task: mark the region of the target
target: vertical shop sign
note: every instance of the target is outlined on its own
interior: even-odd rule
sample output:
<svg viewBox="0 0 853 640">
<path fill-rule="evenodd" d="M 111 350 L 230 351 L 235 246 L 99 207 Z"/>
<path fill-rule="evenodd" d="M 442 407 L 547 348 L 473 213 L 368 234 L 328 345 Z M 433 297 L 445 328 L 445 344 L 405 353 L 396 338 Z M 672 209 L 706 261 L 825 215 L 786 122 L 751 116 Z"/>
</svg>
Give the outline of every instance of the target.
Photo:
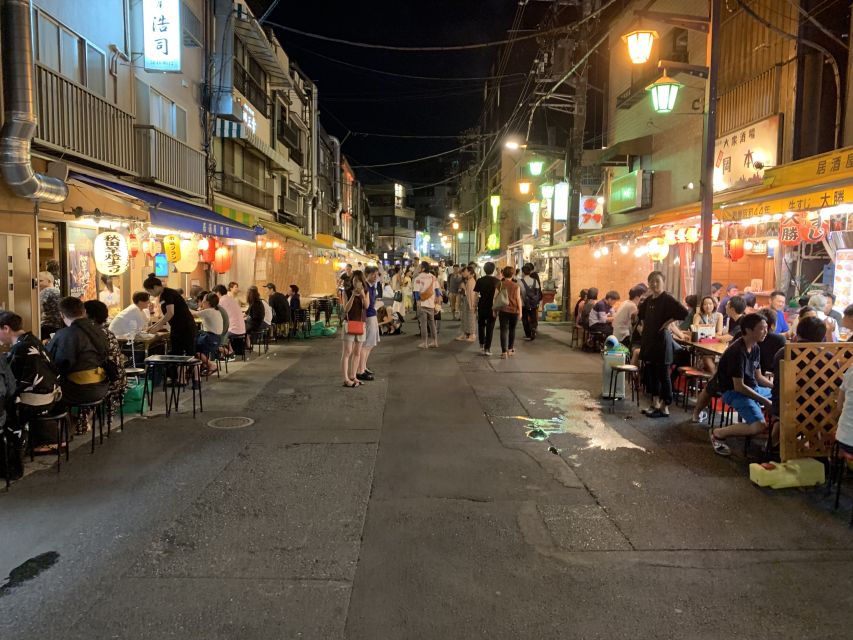
<svg viewBox="0 0 853 640">
<path fill-rule="evenodd" d="M 580 195 L 579 200 L 579 212 L 578 229 L 585 230 L 602 229 L 603 225 L 603 204 L 597 197 Z"/>
<path fill-rule="evenodd" d="M 181 58 L 182 34 L 180 16 L 180 0 L 143 0 L 144 67 L 145 71 L 166 72 L 181 72 Z"/>
</svg>

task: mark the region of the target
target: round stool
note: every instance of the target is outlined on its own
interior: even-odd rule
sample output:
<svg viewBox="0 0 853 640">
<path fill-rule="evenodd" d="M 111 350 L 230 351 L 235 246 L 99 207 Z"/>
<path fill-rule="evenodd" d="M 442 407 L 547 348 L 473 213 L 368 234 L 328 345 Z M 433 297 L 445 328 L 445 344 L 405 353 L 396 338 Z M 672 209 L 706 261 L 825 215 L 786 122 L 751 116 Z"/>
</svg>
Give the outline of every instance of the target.
<svg viewBox="0 0 853 640">
<path fill-rule="evenodd" d="M 70 441 L 69 429 L 70 419 L 68 411 L 61 411 L 33 417 L 31 420 L 38 423 L 47 422 L 56 422 L 57 426 L 57 472 L 60 472 L 61 462 L 61 455 L 64 434 L 64 440 L 66 457 L 66 461 L 69 461 L 70 449 L 69 445 Z M 34 454 L 32 440 L 29 444 L 31 461 L 34 460 Z M 93 425 L 93 434 L 94 432 L 94 423 Z"/>
<path fill-rule="evenodd" d="M 611 402 L 611 413 L 615 412 L 616 393 L 619 374 L 625 374 L 625 378 L 626 384 L 630 378 L 631 391 L 631 397 L 632 403 L 636 399 L 638 408 L 640 403 L 639 380 L 639 367 L 629 364 L 624 364 L 611 367 L 610 383 L 609 387 Z"/>
</svg>

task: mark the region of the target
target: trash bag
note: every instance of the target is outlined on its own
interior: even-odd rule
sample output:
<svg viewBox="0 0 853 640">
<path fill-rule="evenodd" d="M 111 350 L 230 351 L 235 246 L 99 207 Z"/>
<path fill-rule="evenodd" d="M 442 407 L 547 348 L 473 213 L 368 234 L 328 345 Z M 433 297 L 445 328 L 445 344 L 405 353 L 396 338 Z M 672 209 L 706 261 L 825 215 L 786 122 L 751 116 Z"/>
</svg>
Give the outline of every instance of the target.
<svg viewBox="0 0 853 640">
<path fill-rule="evenodd" d="M 123 407 L 125 413 L 131 413 L 140 412 L 142 408 L 144 386 L 142 380 L 135 381 L 129 380 L 124 394 Z M 148 391 L 152 389 L 153 383 L 150 379 L 148 382 Z"/>
<path fill-rule="evenodd" d="M 322 321 L 317 321 L 312 325 L 311 330 L 311 336 L 318 337 L 322 335 L 325 328 L 325 323 Z"/>
<path fill-rule="evenodd" d="M 323 336 L 328 337 L 332 337 L 336 335 L 337 331 L 337 327 L 331 326 L 323 329 L 322 334 Z"/>
</svg>

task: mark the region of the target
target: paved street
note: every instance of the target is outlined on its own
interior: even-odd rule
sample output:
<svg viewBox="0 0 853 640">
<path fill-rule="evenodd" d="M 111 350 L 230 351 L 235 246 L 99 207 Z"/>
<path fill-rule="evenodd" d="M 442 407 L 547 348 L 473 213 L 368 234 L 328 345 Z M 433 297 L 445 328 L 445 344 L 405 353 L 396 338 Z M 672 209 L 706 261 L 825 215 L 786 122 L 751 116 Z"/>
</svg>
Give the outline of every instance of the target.
<svg viewBox="0 0 853 640">
<path fill-rule="evenodd" d="M 521 342 L 514 360 L 483 359 L 472 344 L 448 341 L 456 325 L 445 321 L 442 348 L 422 353 L 410 334 L 383 340 L 371 361 L 378 380 L 359 389 L 342 389 L 337 371 L 340 341 L 324 338 L 281 346 L 206 387 L 205 414 L 134 419 L 93 454 L 78 448 L 58 475 L 53 469 L 32 473 L 0 496 L 0 577 L 42 553 L 40 573 L 32 561 L 0 594 L 0 638 L 76 639 L 81 638 L 390 638 L 849 638 L 853 620 L 853 533 L 848 528 L 850 496 L 836 515 L 821 490 L 762 491 L 749 483 L 744 459 L 714 456 L 704 431 L 689 424 L 679 408 L 670 422 L 649 420 L 624 403 L 614 416 L 600 411 L 600 357 L 568 350 L 566 332 L 552 326 L 534 343 Z M 239 429 L 213 429 L 206 421 L 223 416 L 250 416 L 255 424 Z M 551 434 L 544 443 L 527 438 L 526 432 L 539 426 Z"/>
</svg>

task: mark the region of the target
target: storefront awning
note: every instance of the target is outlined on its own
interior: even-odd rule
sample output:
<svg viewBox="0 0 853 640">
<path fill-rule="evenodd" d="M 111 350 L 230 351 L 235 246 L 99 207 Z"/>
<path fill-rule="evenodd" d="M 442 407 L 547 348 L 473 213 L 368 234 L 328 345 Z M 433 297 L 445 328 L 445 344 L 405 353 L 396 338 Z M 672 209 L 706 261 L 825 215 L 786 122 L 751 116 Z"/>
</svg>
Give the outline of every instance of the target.
<svg viewBox="0 0 853 640">
<path fill-rule="evenodd" d="M 291 84 L 285 69 L 280 65 L 275 49 L 260 25 L 247 8 L 243 2 L 235 2 L 234 7 L 234 30 L 248 49 L 268 74 L 271 86 L 275 89 L 287 88 Z"/>
<path fill-rule="evenodd" d="M 153 225 L 177 230 L 255 242 L 256 232 L 248 226 L 231 222 L 207 208 L 188 202 L 122 183 L 72 171 L 69 178 L 80 182 L 116 192 L 148 204 L 150 219 Z"/>
<path fill-rule="evenodd" d="M 262 227 L 279 235 L 286 239 L 291 238 L 312 247 L 323 247 L 322 244 L 292 228 L 282 224 L 260 218 L 255 215 L 234 208 L 221 205 L 215 205 L 214 210 L 220 215 L 250 227 Z"/>
</svg>

